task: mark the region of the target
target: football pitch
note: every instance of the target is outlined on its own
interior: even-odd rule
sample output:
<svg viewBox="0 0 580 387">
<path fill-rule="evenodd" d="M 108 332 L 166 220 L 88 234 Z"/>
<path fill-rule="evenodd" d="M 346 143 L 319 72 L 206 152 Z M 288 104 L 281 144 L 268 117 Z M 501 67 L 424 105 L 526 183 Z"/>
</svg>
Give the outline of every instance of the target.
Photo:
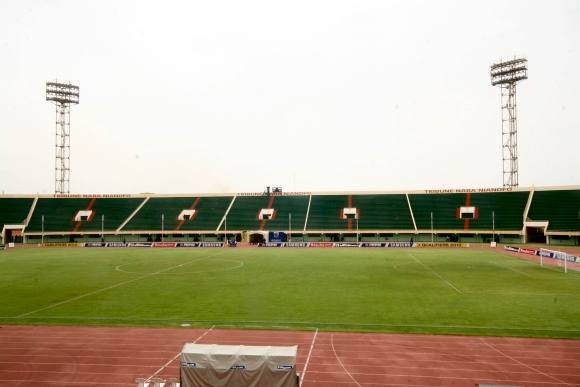
<svg viewBox="0 0 580 387">
<path fill-rule="evenodd" d="M 249 249 L 223 248 L 159 249 L 119 248 L 46 248 L 1 251 L 0 256 L 0 324 L 147 326 L 172 327 L 210 327 L 254 329 L 345 331 L 572 338 L 580 338 L 580 273 L 572 270 L 565 274 L 563 267 L 541 266 L 537 263 L 487 250 L 475 249 L 364 249 L 255 248 Z"/>
</svg>

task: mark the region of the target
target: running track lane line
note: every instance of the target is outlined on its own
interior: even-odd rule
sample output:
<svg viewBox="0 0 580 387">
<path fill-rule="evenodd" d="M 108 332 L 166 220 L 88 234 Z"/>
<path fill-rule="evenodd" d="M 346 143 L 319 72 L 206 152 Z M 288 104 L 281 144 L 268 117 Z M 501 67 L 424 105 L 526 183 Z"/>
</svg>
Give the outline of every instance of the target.
<svg viewBox="0 0 580 387">
<path fill-rule="evenodd" d="M 150 382 L 150 380 L 158 374 L 166 367 L 172 362 L 176 359 L 182 354 L 180 353 L 178 353 L 178 354 L 158 370 L 152 375 L 148 378 L 147 377 L 146 382 Z M 214 324 L 208 331 L 207 331 L 202 335 L 197 338 L 193 343 L 194 344 L 198 342 L 200 340 L 211 331 L 212 331 L 215 326 Z"/>
<path fill-rule="evenodd" d="M 480 338 L 481 341 L 493 350 L 506 357 L 530 369 L 536 372 L 555 380 L 561 384 L 568 385 L 566 386 L 574 387 L 574 385 L 568 383 L 560 380 L 552 376 L 538 370 L 511 357 L 497 349 L 490 344 L 486 342 L 483 338 Z"/>
<path fill-rule="evenodd" d="M 137 281 L 141 279 L 147 278 L 151 276 L 159 274 L 172 269 L 190 264 L 199 261 L 213 257 L 221 254 L 226 253 L 226 251 L 198 259 L 179 265 L 172 267 L 153 273 L 140 277 L 102 289 L 91 292 L 84 295 L 80 296 L 52 305 L 33 311 L 14 317 L 19 318 L 32 314 L 36 313 L 40 311 L 48 309 L 67 303 L 89 296 L 95 294 L 108 290 L 122 285 Z"/>
<path fill-rule="evenodd" d="M 442 280 L 459 293 L 461 294 L 462 292 L 446 280 L 438 274 L 431 269 L 416 258 L 413 255 L 409 254 L 409 256 L 410 256 L 423 266 L 434 274 Z"/>
<path fill-rule="evenodd" d="M 309 362 L 312 352 L 315 341 L 317 336 L 318 330 L 318 328 L 317 327 L 311 344 L 310 350 L 308 354 L 304 369 L 301 376 L 300 383 L 301 385 L 304 381 L 304 379 Z"/>
<path fill-rule="evenodd" d="M 333 351 L 336 358 L 337 359 L 344 370 L 354 382 L 355 384 L 356 382 L 357 386 L 362 387 L 354 378 L 350 373 L 344 366 L 340 359 L 337 355 L 334 347 L 333 338 L 333 333 L 331 336 L 331 342 Z"/>
</svg>

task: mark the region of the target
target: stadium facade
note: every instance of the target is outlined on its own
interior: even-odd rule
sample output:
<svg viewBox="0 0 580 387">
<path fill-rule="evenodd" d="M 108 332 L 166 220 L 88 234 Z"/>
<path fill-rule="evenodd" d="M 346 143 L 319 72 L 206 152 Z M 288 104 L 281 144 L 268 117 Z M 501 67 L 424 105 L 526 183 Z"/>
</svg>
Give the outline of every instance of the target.
<svg viewBox="0 0 580 387">
<path fill-rule="evenodd" d="M 502 243 L 541 243 L 571 245 L 580 245 L 580 186 L 556 187 L 447 189 L 369 192 L 296 192 L 216 194 L 110 194 L 0 195 L 0 222 L 3 243 L 14 242 L 32 243 L 142 241 L 171 241 L 175 242 L 235 240 L 245 242 L 271 241 L 275 237 L 294 242 L 410 242 L 443 242 L 447 241 L 475 243 L 495 240 Z"/>
</svg>

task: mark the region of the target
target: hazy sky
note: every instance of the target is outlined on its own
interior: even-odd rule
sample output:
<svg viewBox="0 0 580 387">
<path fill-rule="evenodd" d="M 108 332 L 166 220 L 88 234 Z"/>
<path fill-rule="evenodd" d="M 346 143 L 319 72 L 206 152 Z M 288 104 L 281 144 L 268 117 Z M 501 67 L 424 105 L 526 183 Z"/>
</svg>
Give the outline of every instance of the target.
<svg viewBox="0 0 580 387">
<path fill-rule="evenodd" d="M 71 108 L 71 193 L 165 193 L 258 192 L 269 186 L 281 186 L 286 191 L 340 191 L 499 187 L 503 186 L 500 88 L 490 86 L 489 64 L 500 59 L 522 54 L 528 58 L 529 79 L 517 85 L 519 186 L 580 185 L 580 1 L 183 1 L 0 1 L 0 192 L 12 194 L 54 193 L 55 106 L 45 100 L 45 82 L 51 80 L 70 81 L 80 86 L 80 104 Z"/>
</svg>

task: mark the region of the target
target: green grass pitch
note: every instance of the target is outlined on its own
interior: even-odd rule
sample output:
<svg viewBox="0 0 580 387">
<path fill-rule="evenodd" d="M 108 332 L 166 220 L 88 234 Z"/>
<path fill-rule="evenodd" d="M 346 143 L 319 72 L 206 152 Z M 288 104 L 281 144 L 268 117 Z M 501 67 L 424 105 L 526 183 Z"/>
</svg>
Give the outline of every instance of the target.
<svg viewBox="0 0 580 387">
<path fill-rule="evenodd" d="M 546 266 L 487 250 L 469 249 L 322 249 L 284 248 L 238 249 L 233 248 L 191 249 L 90 248 L 76 249 L 45 248 L 0 251 L 0 324 L 62 324 L 85 325 L 177 326 L 230 327 L 256 329 L 285 329 L 357 331 L 572 338 L 580 338 L 580 273 L 574 271 L 564 274 L 563 268 Z"/>
</svg>

